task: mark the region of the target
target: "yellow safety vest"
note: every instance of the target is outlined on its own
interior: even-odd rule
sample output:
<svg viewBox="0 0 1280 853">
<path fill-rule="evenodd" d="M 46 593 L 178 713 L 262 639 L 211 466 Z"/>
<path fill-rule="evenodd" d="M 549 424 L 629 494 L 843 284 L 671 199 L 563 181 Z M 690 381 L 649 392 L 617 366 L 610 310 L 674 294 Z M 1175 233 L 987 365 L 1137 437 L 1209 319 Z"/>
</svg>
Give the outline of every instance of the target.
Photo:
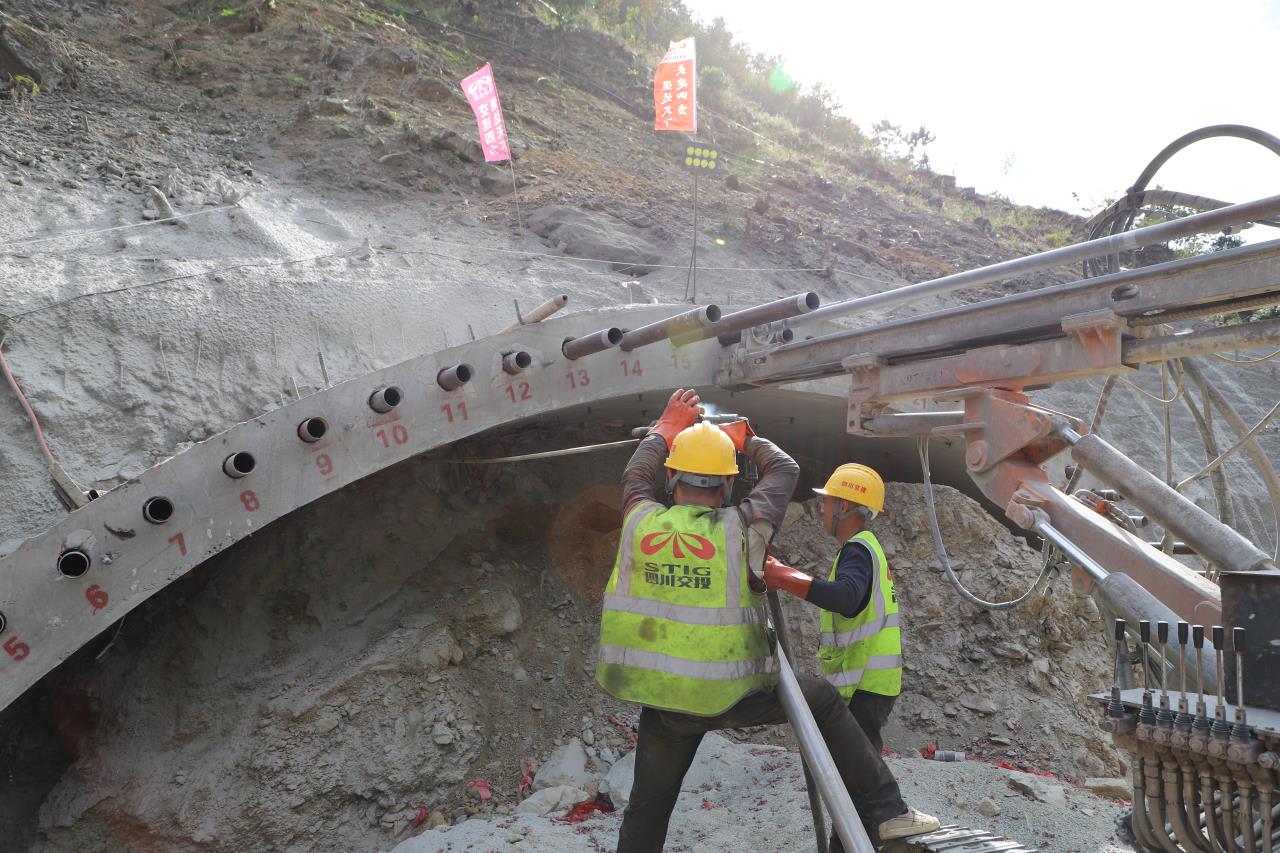
<svg viewBox="0 0 1280 853">
<path fill-rule="evenodd" d="M 616 563 L 605 589 L 596 677 L 603 689 L 619 699 L 661 709 L 705 716 L 721 714 L 749 692 L 776 684 L 776 666 L 766 628 L 762 595 L 753 594 L 748 583 L 745 534 L 738 510 L 682 505 L 669 508 L 647 500 L 634 508 L 625 520 Z"/>
<path fill-rule="evenodd" d="M 886 696 L 898 696 L 902 691 L 902 651 L 899 609 L 887 559 L 879 542 L 871 531 L 862 531 L 849 540 L 866 546 L 873 556 L 872 587 L 867 607 L 850 619 L 823 609 L 820 614 L 820 645 L 818 654 L 822 675 L 835 686 L 847 701 L 858 690 Z M 835 580 L 839 561 L 838 552 L 828 580 Z"/>
</svg>

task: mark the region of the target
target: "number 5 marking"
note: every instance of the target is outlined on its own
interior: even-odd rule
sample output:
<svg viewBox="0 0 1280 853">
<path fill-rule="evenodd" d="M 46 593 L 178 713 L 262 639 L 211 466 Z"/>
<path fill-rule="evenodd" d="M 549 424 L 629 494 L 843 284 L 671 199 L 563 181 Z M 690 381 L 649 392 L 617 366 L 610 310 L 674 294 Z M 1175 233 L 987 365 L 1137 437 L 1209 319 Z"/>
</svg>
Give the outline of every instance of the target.
<svg viewBox="0 0 1280 853">
<path fill-rule="evenodd" d="M 4 651 L 10 655 L 16 661 L 20 661 L 29 656 L 31 650 L 27 644 L 20 641 L 15 635 L 4 642 L 3 647 Z"/>
</svg>

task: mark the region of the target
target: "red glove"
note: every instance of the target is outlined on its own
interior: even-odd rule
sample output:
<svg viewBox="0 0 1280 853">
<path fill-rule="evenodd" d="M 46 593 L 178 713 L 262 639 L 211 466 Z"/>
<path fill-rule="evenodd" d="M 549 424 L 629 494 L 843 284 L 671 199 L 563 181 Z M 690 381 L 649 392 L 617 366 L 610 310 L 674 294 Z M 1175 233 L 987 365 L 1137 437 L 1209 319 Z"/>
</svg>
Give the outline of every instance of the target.
<svg viewBox="0 0 1280 853">
<path fill-rule="evenodd" d="M 696 405 L 701 401 L 695 389 L 677 389 L 671 397 L 661 417 L 648 433 L 662 436 L 669 450 L 676 436 L 682 431 L 695 423 L 701 411 Z"/>
<path fill-rule="evenodd" d="M 812 576 L 780 562 L 772 556 L 767 556 L 763 565 L 763 570 L 766 586 L 770 590 L 780 589 L 802 599 L 806 598 L 812 582 Z"/>
<path fill-rule="evenodd" d="M 746 418 L 735 422 L 719 425 L 720 429 L 732 439 L 735 449 L 739 452 L 743 452 L 746 438 L 755 435 Z"/>
</svg>

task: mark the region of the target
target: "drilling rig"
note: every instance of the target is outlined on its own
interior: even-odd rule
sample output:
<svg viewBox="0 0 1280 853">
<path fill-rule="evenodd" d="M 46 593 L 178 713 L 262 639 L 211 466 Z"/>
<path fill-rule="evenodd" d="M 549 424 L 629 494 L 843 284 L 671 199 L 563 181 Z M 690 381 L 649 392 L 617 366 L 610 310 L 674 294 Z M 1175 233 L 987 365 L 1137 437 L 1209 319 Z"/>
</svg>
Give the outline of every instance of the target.
<svg viewBox="0 0 1280 853">
<path fill-rule="evenodd" d="M 848 432 L 870 438 L 916 438 L 929 501 L 929 439 L 960 436 L 968 475 L 1014 524 L 1072 565 L 1075 588 L 1093 594 L 1103 611 L 1114 616 L 1115 677 L 1110 694 L 1097 694 L 1103 727 L 1130 756 L 1134 796 L 1131 828 L 1142 851 L 1274 851 L 1274 786 L 1280 782 L 1280 577 L 1275 558 L 1184 496 L 1179 487 L 1149 473 L 1096 433 L 1113 383 L 1147 365 L 1171 365 L 1181 383 L 1195 382 L 1235 429 L 1240 440 L 1191 479 L 1208 476 L 1239 450 L 1248 449 L 1268 486 L 1280 521 L 1274 469 L 1254 441 L 1280 407 L 1248 430 L 1192 359 L 1237 349 L 1280 344 L 1280 321 L 1272 319 L 1183 330 L 1175 324 L 1243 312 L 1280 303 L 1280 240 L 1133 269 L 1122 268 L 1122 253 L 1198 233 L 1233 232 L 1252 223 L 1276 224 L 1280 195 L 1238 204 L 1146 187 L 1164 162 L 1198 140 L 1226 136 L 1252 141 L 1280 155 L 1280 139 L 1252 128 L 1219 125 L 1188 134 L 1161 151 L 1122 199 L 1089 222 L 1089 241 L 817 309 L 791 321 L 792 325 L 879 308 L 1079 261 L 1084 266 L 1081 280 L 757 350 L 741 347 L 721 357 L 718 384 L 738 391 L 836 375 L 849 377 Z M 1035 403 L 1028 393 L 1066 380 L 1107 377 L 1092 423 Z M 1173 204 L 1203 211 L 1180 219 L 1128 231 L 1144 206 Z M 940 562 L 963 598 L 980 606 L 992 606 L 963 589 L 946 556 L 934 514 L 933 531 Z M 952 849 L 963 840 L 954 829 L 938 839 L 912 838 L 913 849 Z M 1161 543 L 1143 539 L 1137 522 L 1149 519 L 1165 529 Z M 1055 481 L 1053 460 L 1065 452 L 1073 464 Z M 1076 489 L 1085 471 L 1107 488 Z M 1145 674 L 1143 688 L 1129 687 L 1135 666 Z M 1198 571 L 1176 557 L 1191 554 L 1204 564 Z M 1126 501 L 1142 513 L 1138 520 L 1118 507 Z M 1189 656 L 1194 690 L 1186 688 Z"/>
</svg>

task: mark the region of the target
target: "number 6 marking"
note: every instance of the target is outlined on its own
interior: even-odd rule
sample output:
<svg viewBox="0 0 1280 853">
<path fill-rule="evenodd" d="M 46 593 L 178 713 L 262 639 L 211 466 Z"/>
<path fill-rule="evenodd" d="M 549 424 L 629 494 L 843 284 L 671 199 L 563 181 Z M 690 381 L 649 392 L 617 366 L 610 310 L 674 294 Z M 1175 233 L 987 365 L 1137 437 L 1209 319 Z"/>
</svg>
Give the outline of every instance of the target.
<svg viewBox="0 0 1280 853">
<path fill-rule="evenodd" d="M 255 493 L 251 490 L 245 490 L 240 494 L 239 498 L 247 511 L 254 512 L 260 508 L 260 502 Z"/>
<path fill-rule="evenodd" d="M 85 592 L 86 599 L 90 604 L 93 609 L 94 614 L 100 610 L 104 609 L 109 603 L 109 594 L 98 585 L 94 584 L 87 588 Z"/>
</svg>

